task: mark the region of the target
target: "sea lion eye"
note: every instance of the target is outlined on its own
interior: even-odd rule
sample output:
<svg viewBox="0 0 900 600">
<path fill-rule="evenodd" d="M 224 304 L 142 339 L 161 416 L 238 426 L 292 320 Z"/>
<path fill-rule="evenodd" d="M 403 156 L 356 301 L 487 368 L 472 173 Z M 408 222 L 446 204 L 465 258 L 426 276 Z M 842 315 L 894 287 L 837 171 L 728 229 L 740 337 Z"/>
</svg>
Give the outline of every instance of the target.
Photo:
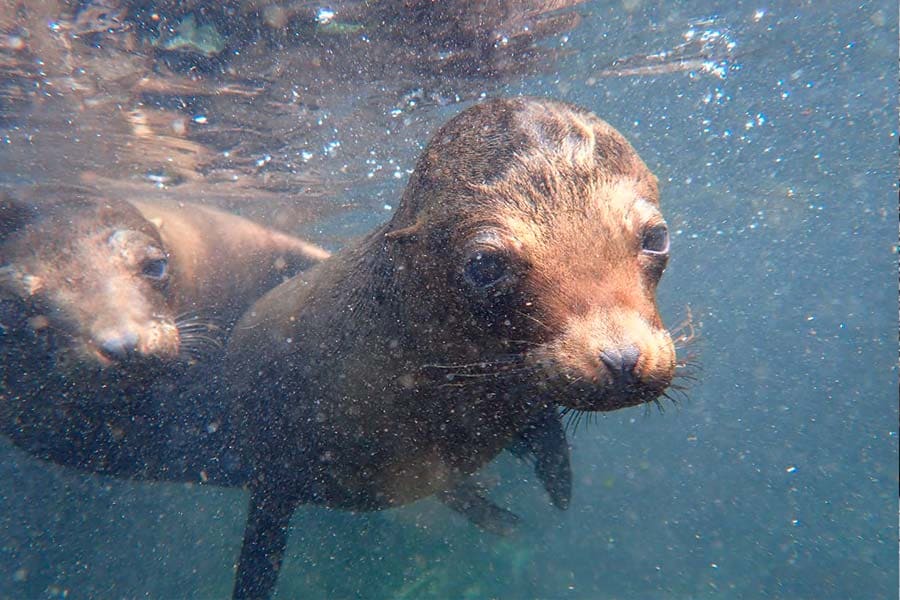
<svg viewBox="0 0 900 600">
<path fill-rule="evenodd" d="M 464 270 L 465 279 L 476 288 L 485 289 L 489 288 L 504 280 L 509 274 L 509 268 L 508 261 L 501 255 L 495 252 L 479 251 L 470 256 L 466 264 Z"/>
<path fill-rule="evenodd" d="M 166 258 L 147 259 L 143 264 L 141 270 L 142 275 L 150 279 L 157 280 L 161 280 L 166 277 L 168 270 L 168 262 Z"/>
<path fill-rule="evenodd" d="M 670 244 L 667 226 L 663 223 L 649 228 L 643 233 L 642 242 L 642 251 L 649 254 L 664 254 L 668 253 Z"/>
</svg>

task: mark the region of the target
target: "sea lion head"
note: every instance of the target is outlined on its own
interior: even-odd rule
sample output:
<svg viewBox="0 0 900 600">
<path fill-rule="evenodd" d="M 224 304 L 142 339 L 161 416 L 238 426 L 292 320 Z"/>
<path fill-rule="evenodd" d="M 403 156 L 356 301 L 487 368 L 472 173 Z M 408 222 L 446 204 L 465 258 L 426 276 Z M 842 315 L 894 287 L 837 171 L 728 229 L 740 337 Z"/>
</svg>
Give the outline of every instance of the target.
<svg viewBox="0 0 900 600">
<path fill-rule="evenodd" d="M 96 368 L 135 371 L 134 366 L 161 363 L 175 359 L 180 354 L 180 335 L 166 298 L 169 275 L 167 251 L 155 227 L 127 202 L 104 199 L 87 189 L 40 189 L 26 199 L 0 197 L 0 298 L 3 308 L 0 318 L 5 345 L 16 343 L 55 359 L 54 369 Z"/>
<path fill-rule="evenodd" d="M 535 99 L 486 101 L 463 112 L 438 131 L 421 158 L 385 237 L 395 248 L 394 267 L 414 292 L 423 313 L 411 321 L 445 320 L 457 344 L 478 348 L 480 364 L 503 366 L 509 373 L 508 384 L 528 384 L 547 400 L 575 410 L 608 411 L 657 399 L 671 383 L 676 369 L 675 348 L 657 310 L 655 290 L 669 258 L 669 232 L 660 210 L 656 179 L 621 133 L 589 112 L 569 104 Z"/>
</svg>

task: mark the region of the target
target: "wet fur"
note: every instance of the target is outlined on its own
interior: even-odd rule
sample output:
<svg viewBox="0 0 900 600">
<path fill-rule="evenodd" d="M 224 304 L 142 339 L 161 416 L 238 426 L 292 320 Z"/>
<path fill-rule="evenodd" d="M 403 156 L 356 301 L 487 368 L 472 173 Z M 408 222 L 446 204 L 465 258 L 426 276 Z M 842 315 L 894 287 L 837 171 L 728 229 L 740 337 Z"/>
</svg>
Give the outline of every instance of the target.
<svg viewBox="0 0 900 600">
<path fill-rule="evenodd" d="M 668 257 L 642 253 L 642 230 L 660 222 L 656 180 L 621 134 L 585 110 L 548 100 L 495 100 L 470 108 L 438 131 L 417 165 L 392 221 L 319 266 L 279 286 L 255 303 L 236 327 L 227 354 L 228 393 L 235 421 L 245 424 L 239 446 L 253 469 L 251 511 L 234 596 L 264 597 L 270 594 L 285 541 L 284 529 L 296 504 L 310 503 L 355 510 L 374 510 L 403 504 L 433 494 L 462 489 L 448 504 L 476 508 L 475 522 L 493 512 L 467 484 L 467 477 L 515 442 L 542 414 L 556 415 L 556 405 L 582 410 L 610 410 L 654 400 L 669 386 L 675 371 L 675 350 L 656 310 L 655 289 Z M 476 289 L 467 283 L 464 267 L 479 248 L 504 254 L 508 276 L 495 289 Z M 618 385 L 597 354 L 626 345 L 640 348 L 633 384 Z M 541 468 L 561 468 L 546 460 Z"/>
<path fill-rule="evenodd" d="M 36 188 L 20 198 L 7 194 L 0 198 L 0 370 L 3 385 L 0 400 L 0 432 L 33 456 L 90 472 L 146 479 L 240 481 L 238 465 L 219 444 L 223 414 L 209 399 L 203 384 L 211 380 L 228 331 L 240 312 L 263 292 L 293 273 L 327 256 L 324 250 L 229 214 L 188 203 L 166 202 L 147 203 L 109 200 L 90 188 Z M 132 356 L 118 362 L 100 352 L 98 338 L 124 330 L 134 333 L 140 339 Z M 141 276 L 141 266 L 147 258 L 168 257 L 167 277 L 159 281 Z"/>
</svg>

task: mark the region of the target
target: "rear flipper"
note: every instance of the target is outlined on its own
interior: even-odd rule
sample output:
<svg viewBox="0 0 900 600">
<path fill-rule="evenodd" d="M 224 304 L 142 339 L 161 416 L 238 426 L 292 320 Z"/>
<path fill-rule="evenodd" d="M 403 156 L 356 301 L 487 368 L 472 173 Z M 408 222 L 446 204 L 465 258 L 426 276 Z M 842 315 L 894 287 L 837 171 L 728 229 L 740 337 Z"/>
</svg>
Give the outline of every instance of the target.
<svg viewBox="0 0 900 600">
<path fill-rule="evenodd" d="M 251 495 L 249 512 L 232 596 L 233 600 L 269 600 L 276 584 L 286 545 L 288 526 L 297 503 L 291 499 L 279 498 L 277 492 L 256 489 Z"/>
<path fill-rule="evenodd" d="M 551 406 L 536 414 L 507 449 L 520 459 L 533 460 L 536 475 L 548 494 L 553 505 L 562 511 L 568 508 L 571 499 L 572 479 L 570 460 L 570 451 L 561 418 L 555 406 Z"/>
<path fill-rule="evenodd" d="M 484 490 L 471 479 L 465 479 L 454 487 L 437 494 L 438 499 L 450 508 L 457 512 L 482 529 L 500 536 L 507 536 L 513 534 L 520 521 L 519 517 L 513 513 L 498 506 L 484 495 Z"/>
</svg>

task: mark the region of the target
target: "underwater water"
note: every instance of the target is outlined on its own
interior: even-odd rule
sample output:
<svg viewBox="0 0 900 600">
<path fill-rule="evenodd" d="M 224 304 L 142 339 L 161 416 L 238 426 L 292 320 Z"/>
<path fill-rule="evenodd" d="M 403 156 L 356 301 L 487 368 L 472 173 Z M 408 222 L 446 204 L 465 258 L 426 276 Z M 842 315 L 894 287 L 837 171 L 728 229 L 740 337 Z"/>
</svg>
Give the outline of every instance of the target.
<svg viewBox="0 0 900 600">
<path fill-rule="evenodd" d="M 898 597 L 897 195 L 897 6 L 890 2 L 588 2 L 578 27 L 543 42 L 566 50 L 550 72 L 513 78 L 494 94 L 547 96 L 584 105 L 622 131 L 660 181 L 662 207 L 672 233 L 672 257 L 659 289 L 661 315 L 671 327 L 690 314 L 700 333 L 698 378 L 676 404 L 599 414 L 570 433 L 574 484 L 571 507 L 563 513 L 550 506 L 529 467 L 505 455 L 482 472 L 494 499 L 523 517 L 519 533 L 502 539 L 480 531 L 433 499 L 379 513 L 355 514 L 303 506 L 295 513 L 276 598 L 642 599 L 671 598 L 873 599 Z M 247 497 L 242 490 L 193 485 L 133 482 L 87 475 L 37 461 L 5 442 L 0 445 L 0 598 L 228 598 L 243 528 Z M 345 187 L 334 202 L 356 199 L 352 210 L 327 215 L 299 232 L 334 249 L 386 219 L 429 132 L 462 108 L 453 102 L 425 112 L 402 138 L 380 149 L 392 175 Z M 6 136 L 3 181 L 41 183 L 27 167 L 18 130 Z M 652 55 L 695 48 L 698 36 L 709 42 L 702 56 L 661 64 Z M 320 156 L 323 168 L 339 172 L 354 142 L 342 140 L 344 150 Z"/>
</svg>

